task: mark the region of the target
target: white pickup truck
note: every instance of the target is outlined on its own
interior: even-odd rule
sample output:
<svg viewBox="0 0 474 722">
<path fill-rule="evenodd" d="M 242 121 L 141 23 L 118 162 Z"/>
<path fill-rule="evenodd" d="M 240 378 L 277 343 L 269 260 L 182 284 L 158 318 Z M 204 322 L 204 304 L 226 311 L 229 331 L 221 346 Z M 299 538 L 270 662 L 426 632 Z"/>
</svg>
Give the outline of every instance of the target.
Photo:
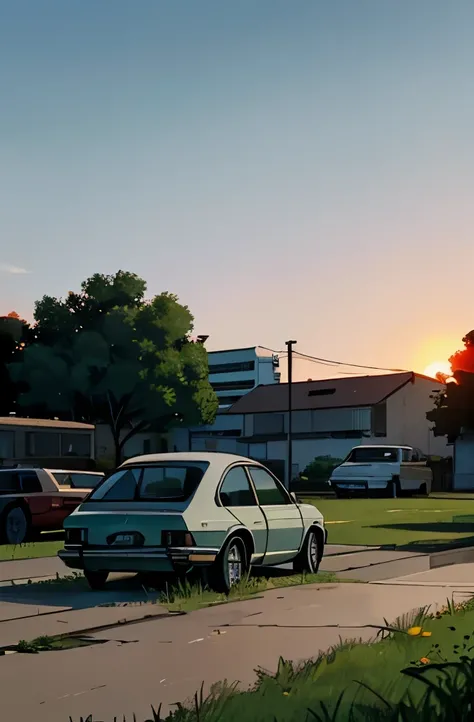
<svg viewBox="0 0 474 722">
<path fill-rule="evenodd" d="M 349 496 L 362 493 L 367 496 L 371 495 L 395 497 L 407 494 L 430 495 L 432 480 L 432 470 L 427 465 L 425 456 L 416 448 L 405 446 L 395 446 L 363 445 L 353 448 L 342 464 L 334 469 L 331 475 L 329 483 L 338 497 Z"/>
</svg>

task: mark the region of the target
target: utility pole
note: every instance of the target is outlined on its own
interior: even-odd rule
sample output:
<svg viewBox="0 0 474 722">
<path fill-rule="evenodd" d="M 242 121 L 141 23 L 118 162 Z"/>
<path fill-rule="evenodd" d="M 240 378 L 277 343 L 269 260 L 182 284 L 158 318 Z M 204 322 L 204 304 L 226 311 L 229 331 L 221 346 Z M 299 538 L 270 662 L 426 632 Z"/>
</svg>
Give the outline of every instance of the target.
<svg viewBox="0 0 474 722">
<path fill-rule="evenodd" d="M 298 342 L 294 340 L 290 340 L 285 343 L 288 348 L 288 408 L 287 447 L 287 487 L 289 491 L 292 478 L 292 373 L 293 351 L 293 346 Z"/>
</svg>

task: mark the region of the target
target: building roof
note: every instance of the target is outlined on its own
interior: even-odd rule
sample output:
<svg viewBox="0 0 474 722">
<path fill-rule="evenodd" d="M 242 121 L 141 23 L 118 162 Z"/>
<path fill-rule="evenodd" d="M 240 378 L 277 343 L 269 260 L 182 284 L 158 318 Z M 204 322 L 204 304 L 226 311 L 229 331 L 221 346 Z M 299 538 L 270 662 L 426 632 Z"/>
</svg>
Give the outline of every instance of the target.
<svg viewBox="0 0 474 722">
<path fill-rule="evenodd" d="M 352 407 L 363 407 L 372 406 L 383 401 L 397 391 L 417 377 L 428 379 L 434 383 L 440 383 L 435 380 L 410 372 L 320 380 L 314 381 L 296 382 L 292 383 L 292 407 L 294 411 Z M 288 411 L 288 382 L 268 385 L 261 385 L 243 396 L 231 407 L 227 413 L 234 414 L 271 413 Z"/>
<path fill-rule="evenodd" d="M 12 416 L 7 417 L 0 417 L 0 426 L 33 427 L 53 428 L 75 430 L 94 430 L 94 425 L 79 422 L 63 421 L 59 420 L 28 418 L 23 418 Z"/>
</svg>

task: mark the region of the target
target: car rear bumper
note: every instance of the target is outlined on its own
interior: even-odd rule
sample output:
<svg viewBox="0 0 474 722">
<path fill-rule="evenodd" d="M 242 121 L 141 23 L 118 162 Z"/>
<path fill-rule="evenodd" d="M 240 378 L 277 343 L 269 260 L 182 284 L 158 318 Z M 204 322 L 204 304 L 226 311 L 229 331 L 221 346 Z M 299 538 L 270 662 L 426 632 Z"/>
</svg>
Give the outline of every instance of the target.
<svg viewBox="0 0 474 722">
<path fill-rule="evenodd" d="M 356 493 L 366 494 L 371 492 L 384 491 L 388 490 L 389 486 L 391 486 L 391 480 L 384 479 L 362 480 L 339 479 L 337 480 L 331 480 L 331 486 L 335 491 L 348 492 L 351 494 L 358 494 Z"/>
<path fill-rule="evenodd" d="M 78 545 L 69 545 L 58 552 L 58 556 L 69 568 L 81 570 L 104 570 L 122 572 L 163 571 L 173 571 L 177 569 L 198 566 L 207 566 L 213 563 L 219 551 L 217 548 L 199 547 L 129 547 L 112 548 L 106 547 L 85 547 Z"/>
</svg>

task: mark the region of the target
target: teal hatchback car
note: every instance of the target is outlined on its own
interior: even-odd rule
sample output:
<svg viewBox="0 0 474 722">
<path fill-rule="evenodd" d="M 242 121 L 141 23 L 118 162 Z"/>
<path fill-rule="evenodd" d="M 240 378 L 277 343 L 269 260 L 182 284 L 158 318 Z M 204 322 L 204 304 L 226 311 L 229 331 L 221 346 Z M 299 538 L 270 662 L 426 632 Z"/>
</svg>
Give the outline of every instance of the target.
<svg viewBox="0 0 474 722">
<path fill-rule="evenodd" d="M 185 574 L 192 569 L 205 570 L 206 581 L 217 591 L 226 593 L 252 567 L 274 565 L 292 562 L 296 571 L 317 572 L 322 557 L 327 536 L 322 515 L 315 506 L 299 503 L 266 467 L 249 458 L 218 452 L 181 452 L 141 456 L 130 459 L 102 481 L 73 513 L 65 521 L 65 545 L 58 555 L 69 568 L 83 570 L 91 588 L 102 588 L 111 572 Z"/>
</svg>

